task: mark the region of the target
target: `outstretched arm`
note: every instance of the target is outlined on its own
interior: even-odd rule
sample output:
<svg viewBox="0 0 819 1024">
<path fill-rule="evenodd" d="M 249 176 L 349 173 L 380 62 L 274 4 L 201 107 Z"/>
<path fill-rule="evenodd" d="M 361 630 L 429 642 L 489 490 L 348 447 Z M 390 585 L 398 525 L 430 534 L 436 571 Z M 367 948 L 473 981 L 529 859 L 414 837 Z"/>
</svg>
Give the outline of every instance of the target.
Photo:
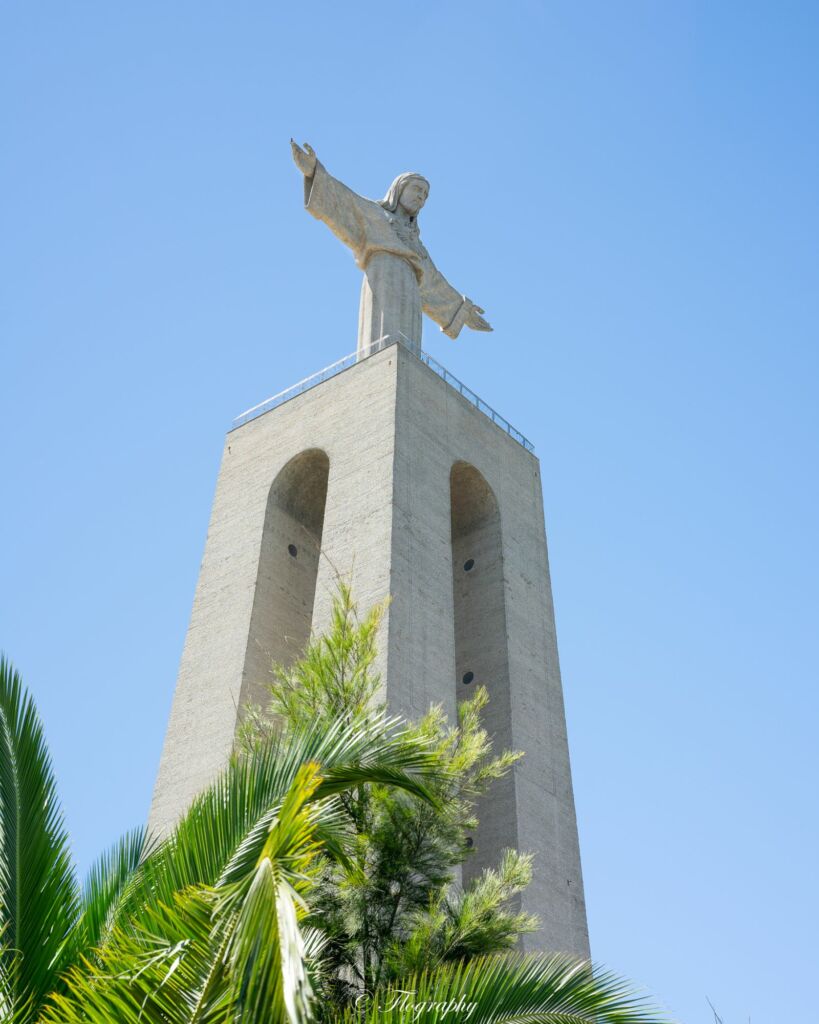
<svg viewBox="0 0 819 1024">
<path fill-rule="evenodd" d="M 304 176 L 304 200 L 306 209 L 315 217 L 325 223 L 335 235 L 359 257 L 366 240 L 365 207 L 368 201 L 357 195 L 345 185 L 330 175 L 318 160 L 314 150 L 307 142 L 302 148 L 291 138 L 291 149 L 294 161 Z"/>
<path fill-rule="evenodd" d="M 440 325 L 442 331 L 453 339 L 457 337 L 464 326 L 480 331 L 493 331 L 492 327 L 482 315 L 484 310 L 456 291 L 429 260 L 421 287 L 423 310 L 428 316 Z"/>
</svg>

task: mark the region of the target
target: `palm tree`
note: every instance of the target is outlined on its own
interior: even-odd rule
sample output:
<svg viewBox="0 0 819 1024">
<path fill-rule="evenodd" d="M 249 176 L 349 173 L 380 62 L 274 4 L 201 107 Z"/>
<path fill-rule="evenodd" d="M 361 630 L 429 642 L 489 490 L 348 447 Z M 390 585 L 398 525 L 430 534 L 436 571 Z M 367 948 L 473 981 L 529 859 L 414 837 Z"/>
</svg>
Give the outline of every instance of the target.
<svg viewBox="0 0 819 1024">
<path fill-rule="evenodd" d="M 217 781 L 198 797 L 170 837 L 143 861 L 110 912 L 108 931 L 95 968 L 76 967 L 67 974 L 68 996 L 58 994 L 43 1018 L 49 1021 L 110 1021 L 115 1011 L 117 1021 L 272 1020 L 308 1020 L 312 988 L 307 967 L 320 945 L 320 935 L 299 927 L 308 910 L 305 899 L 319 866 L 319 851 L 341 860 L 347 856 L 338 795 L 365 784 L 391 785 L 431 800 L 428 784 L 440 769 L 433 754 L 396 720 L 379 716 L 353 730 L 340 721 L 329 728 L 320 723 L 283 735 L 271 736 L 248 752 L 234 756 Z"/>
<path fill-rule="evenodd" d="M 428 785 L 441 771 L 433 753 L 396 719 L 379 716 L 353 730 L 341 721 L 328 728 L 323 722 L 271 738 L 232 758 L 224 772 L 194 803 L 168 839 L 152 848 L 141 833 L 130 834 L 93 868 L 82 891 L 76 879 L 48 752 L 33 702 L 24 692 L 19 676 L 3 658 L 0 667 L 0 1020 L 19 1024 L 44 1020 L 128 1020 L 128 1007 L 142 1020 L 201 1019 L 202 1003 L 222 1007 L 228 1018 L 306 1020 L 311 990 L 306 964 L 319 945 L 315 933 L 302 934 L 299 926 L 320 849 L 341 860 L 346 856 L 338 795 L 366 783 L 398 787 L 422 799 L 433 800 Z"/>
</svg>

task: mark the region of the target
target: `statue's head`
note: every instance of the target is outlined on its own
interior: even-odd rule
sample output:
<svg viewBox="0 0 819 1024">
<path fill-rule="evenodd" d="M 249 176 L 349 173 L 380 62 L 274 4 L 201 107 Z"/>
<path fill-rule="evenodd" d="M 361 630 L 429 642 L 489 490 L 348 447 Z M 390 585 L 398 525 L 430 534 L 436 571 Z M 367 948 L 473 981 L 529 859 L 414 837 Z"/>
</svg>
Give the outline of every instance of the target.
<svg viewBox="0 0 819 1024">
<path fill-rule="evenodd" d="M 394 213 L 400 207 L 413 218 L 417 216 L 427 199 L 430 187 L 428 180 L 417 172 L 407 172 L 398 176 L 392 183 L 385 197 L 380 201 L 380 205 L 389 212 Z"/>
</svg>

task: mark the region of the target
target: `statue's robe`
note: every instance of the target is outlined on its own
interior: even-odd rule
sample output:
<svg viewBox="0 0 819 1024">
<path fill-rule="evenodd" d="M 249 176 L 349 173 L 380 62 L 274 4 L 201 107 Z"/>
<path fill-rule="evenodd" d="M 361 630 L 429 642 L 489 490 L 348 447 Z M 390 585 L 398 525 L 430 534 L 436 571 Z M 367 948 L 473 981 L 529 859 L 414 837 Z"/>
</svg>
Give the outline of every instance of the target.
<svg viewBox="0 0 819 1024">
<path fill-rule="evenodd" d="M 376 202 L 358 195 L 332 176 L 317 162 L 313 176 L 305 178 L 305 207 L 312 215 L 326 224 L 341 241 L 353 251 L 358 266 L 364 271 L 359 316 L 358 354 L 366 355 L 399 340 L 417 353 L 421 352 L 422 311 L 435 321 L 449 337 L 457 337 L 469 313 L 470 303 L 450 285 L 434 265 L 420 240 L 417 225 L 407 225 Z"/>
</svg>

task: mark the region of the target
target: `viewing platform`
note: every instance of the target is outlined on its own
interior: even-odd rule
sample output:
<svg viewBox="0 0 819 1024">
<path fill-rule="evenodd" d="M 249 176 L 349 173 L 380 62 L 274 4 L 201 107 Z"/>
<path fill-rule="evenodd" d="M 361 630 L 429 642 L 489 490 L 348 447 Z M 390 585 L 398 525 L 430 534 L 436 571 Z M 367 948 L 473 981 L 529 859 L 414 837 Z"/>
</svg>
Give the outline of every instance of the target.
<svg viewBox="0 0 819 1024">
<path fill-rule="evenodd" d="M 394 344 L 402 344 L 400 339 L 380 339 L 378 343 L 374 343 L 368 355 L 363 356 L 358 352 L 353 352 L 242 413 L 233 420 L 230 430 L 238 428 L 327 380 L 331 379 L 357 363 Z M 403 345 L 404 350 L 427 366 L 506 433 L 530 452 L 534 452 L 534 445 L 525 436 L 428 353 Z"/>
</svg>

